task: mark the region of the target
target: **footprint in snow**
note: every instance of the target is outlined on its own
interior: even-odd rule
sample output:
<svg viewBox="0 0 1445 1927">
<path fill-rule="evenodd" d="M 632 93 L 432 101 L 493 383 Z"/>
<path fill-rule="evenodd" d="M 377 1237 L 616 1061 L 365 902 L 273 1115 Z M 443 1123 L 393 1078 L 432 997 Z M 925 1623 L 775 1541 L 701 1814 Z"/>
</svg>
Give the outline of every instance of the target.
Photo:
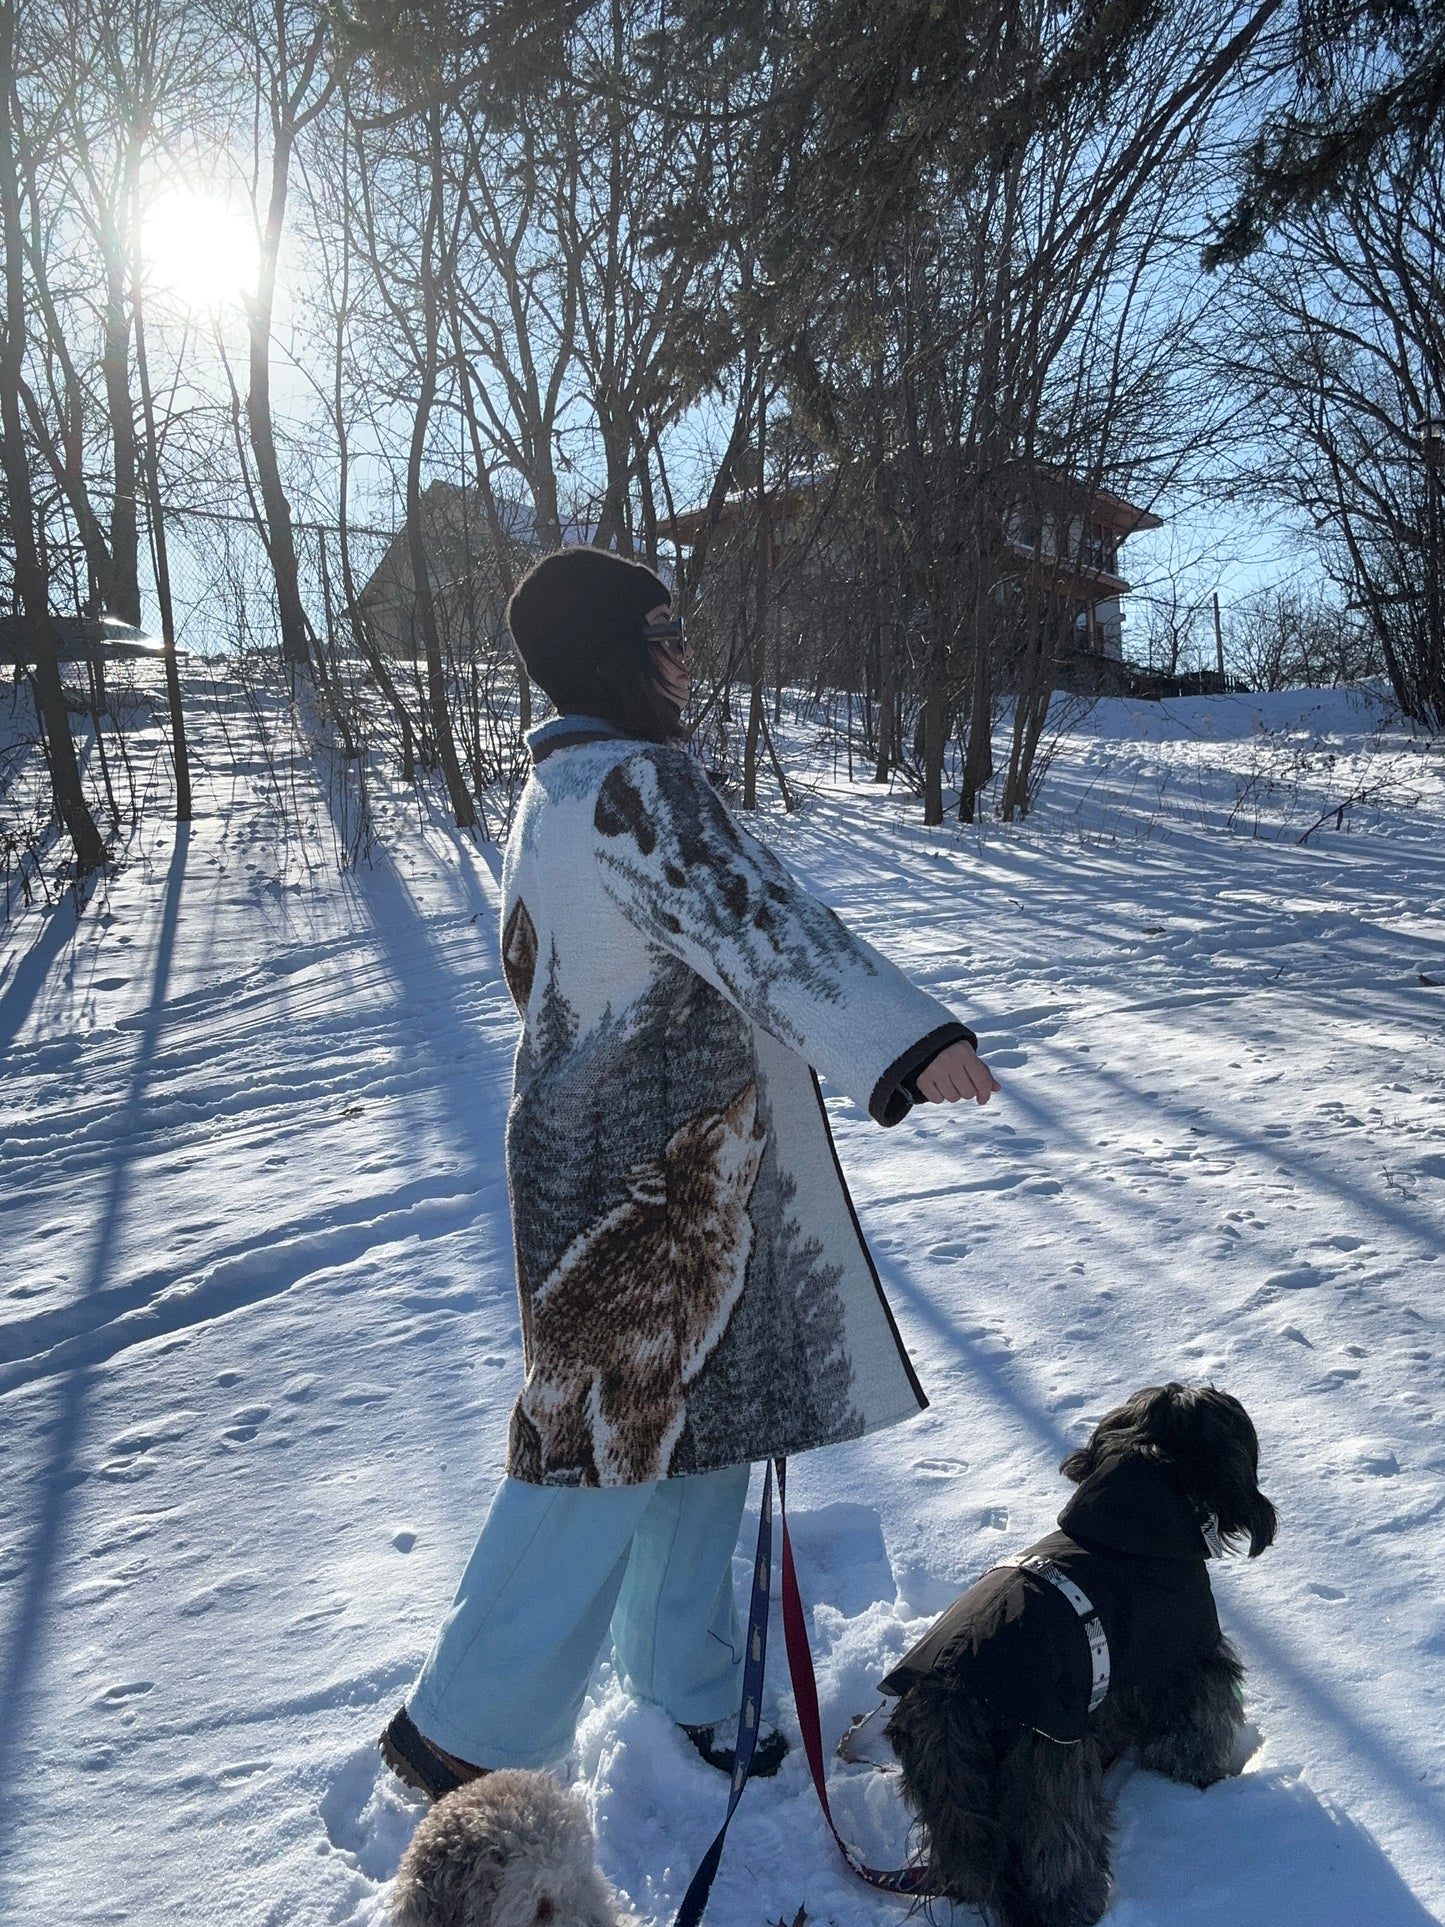
<svg viewBox="0 0 1445 1927">
<path fill-rule="evenodd" d="M 911 1469 L 915 1478 L 923 1482 L 944 1482 L 961 1475 L 967 1471 L 967 1462 L 959 1459 L 939 1458 L 924 1458 L 913 1462 Z"/>
<path fill-rule="evenodd" d="M 255 1438 L 262 1424 L 270 1414 L 270 1406 L 256 1405 L 240 1408 L 232 1414 L 232 1424 L 221 1433 L 222 1442 L 234 1445 L 248 1443 Z"/>
<path fill-rule="evenodd" d="M 106 1689 L 97 1696 L 95 1703 L 103 1707 L 113 1707 L 123 1705 L 129 1701 L 147 1695 L 154 1690 L 154 1682 L 142 1680 L 114 1685 Z"/>
<path fill-rule="evenodd" d="M 1261 1297 L 1279 1292 L 1311 1289 L 1319 1286 L 1327 1275 L 1312 1265 L 1302 1264 L 1275 1272 L 1266 1277 L 1260 1291 Z"/>
<path fill-rule="evenodd" d="M 380 1882 L 391 1878 L 425 1808 L 418 1800 L 408 1797 L 398 1781 L 380 1762 L 373 1744 L 353 1750 L 331 1773 L 331 1782 L 318 1803 L 318 1811 L 328 1844 L 369 1880 Z"/>
<path fill-rule="evenodd" d="M 136 1482 L 150 1476 L 158 1469 L 155 1461 L 142 1452 L 137 1454 L 118 1456 L 103 1463 L 97 1468 L 98 1476 L 110 1483 L 127 1483 Z"/>
<path fill-rule="evenodd" d="M 245 1571 L 239 1571 L 218 1580 L 199 1591 L 181 1600 L 175 1607 L 177 1615 L 184 1618 L 199 1617 L 258 1590 L 262 1583 L 258 1575 Z"/>
<path fill-rule="evenodd" d="M 137 1455 L 147 1453 L 159 1445 L 174 1442 L 186 1436 L 199 1420 L 199 1413 L 192 1410 L 178 1410 L 161 1416 L 147 1424 L 136 1426 L 114 1436 L 108 1443 L 108 1449 L 119 1455 Z"/>
<path fill-rule="evenodd" d="M 993 1506 L 984 1509 L 981 1515 L 980 1523 L 982 1527 L 993 1530 L 1006 1531 L 1009 1524 L 1010 1513 L 1008 1506 Z"/>
<path fill-rule="evenodd" d="M 1324 1600 L 1331 1601 L 1343 1601 L 1347 1596 L 1342 1589 L 1319 1582 L 1310 1582 L 1307 1587 L 1307 1591 Z"/>
</svg>

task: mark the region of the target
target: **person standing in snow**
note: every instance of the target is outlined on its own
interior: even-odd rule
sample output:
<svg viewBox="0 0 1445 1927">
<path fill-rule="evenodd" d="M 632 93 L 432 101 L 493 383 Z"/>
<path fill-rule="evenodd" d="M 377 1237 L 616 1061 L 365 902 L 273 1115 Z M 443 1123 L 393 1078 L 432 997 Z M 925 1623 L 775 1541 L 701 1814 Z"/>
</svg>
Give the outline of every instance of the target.
<svg viewBox="0 0 1445 1927">
<path fill-rule="evenodd" d="M 855 935 L 731 815 L 682 743 L 689 653 L 665 583 L 645 566 L 588 546 L 545 556 L 516 588 L 507 617 L 522 658 L 559 713 L 528 736 L 533 763 L 505 854 L 502 950 L 506 981 L 523 1020 L 505 1140 L 526 1379 L 510 1420 L 506 1473 L 429 1659 L 380 1743 L 393 1770 L 434 1797 L 492 1767 L 540 1767 L 568 1752 L 595 1658 L 609 1629 L 621 1674 L 637 1696 L 660 1704 L 709 1761 L 730 1772 L 743 1643 L 730 1574 L 752 1463 L 862 1436 L 918 1412 L 927 1402 L 896 1330 L 837 1163 L 816 1071 L 892 1127 L 916 1102 L 986 1101 L 998 1087 L 966 1026 Z M 759 1742 L 752 1771 L 775 1772 L 786 1746 L 778 1733 Z"/>
</svg>

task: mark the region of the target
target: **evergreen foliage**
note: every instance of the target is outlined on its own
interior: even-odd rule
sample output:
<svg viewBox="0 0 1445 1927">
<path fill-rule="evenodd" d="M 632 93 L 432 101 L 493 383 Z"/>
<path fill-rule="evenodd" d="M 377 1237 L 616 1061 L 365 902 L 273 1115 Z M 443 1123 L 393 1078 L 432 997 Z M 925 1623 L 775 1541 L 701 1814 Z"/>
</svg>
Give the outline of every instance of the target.
<svg viewBox="0 0 1445 1927">
<path fill-rule="evenodd" d="M 1336 202 L 1349 191 L 1367 189 L 1373 177 L 1387 169 L 1391 143 L 1425 149 L 1445 138 L 1445 7 L 1440 0 L 1299 0 L 1278 52 L 1279 69 L 1290 77 L 1285 104 L 1266 115 L 1244 158 L 1235 199 L 1204 257 L 1209 266 L 1244 259 L 1287 219 Z"/>
</svg>

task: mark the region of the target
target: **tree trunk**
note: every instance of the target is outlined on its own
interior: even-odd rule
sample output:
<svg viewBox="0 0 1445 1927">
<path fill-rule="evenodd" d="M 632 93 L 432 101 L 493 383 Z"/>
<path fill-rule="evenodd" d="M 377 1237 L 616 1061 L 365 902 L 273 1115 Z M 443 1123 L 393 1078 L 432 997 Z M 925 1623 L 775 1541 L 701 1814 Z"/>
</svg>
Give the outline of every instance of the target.
<svg viewBox="0 0 1445 1927">
<path fill-rule="evenodd" d="M 754 625 L 749 653 L 750 699 L 745 741 L 742 807 L 751 810 L 757 806 L 757 768 L 765 721 L 766 632 L 769 596 L 769 571 L 771 544 L 765 476 L 767 391 L 765 380 L 759 375 L 757 430 L 758 490 L 757 563 Z"/>
<path fill-rule="evenodd" d="M 472 449 L 477 484 L 496 557 L 500 584 L 505 599 L 509 602 L 515 586 L 508 542 L 484 454 L 472 388 L 472 374 L 462 347 L 460 320 L 453 297 L 451 320 L 457 359 L 457 378 Z M 511 646 L 518 680 L 518 730 L 524 736 L 532 727 L 532 694 L 530 677 L 520 653 L 513 642 Z"/>
<path fill-rule="evenodd" d="M 423 231 L 419 269 L 423 303 L 423 356 L 406 473 L 406 527 L 416 603 L 416 615 L 424 644 L 428 676 L 428 703 L 437 750 L 457 826 L 468 829 L 476 827 L 477 813 L 460 765 L 449 710 L 446 674 L 425 546 L 422 512 L 421 470 L 436 385 L 440 318 L 434 251 L 441 223 L 444 179 L 439 110 L 431 108 L 427 115 L 431 173 L 430 199 Z"/>
<path fill-rule="evenodd" d="M 924 824 L 932 826 L 943 823 L 942 785 L 944 752 L 947 744 L 949 713 L 947 681 L 949 651 L 944 612 L 934 607 L 931 611 L 934 635 L 929 652 L 923 714 L 923 790 Z"/>
<path fill-rule="evenodd" d="M 891 775 L 896 727 L 895 649 L 892 623 L 881 618 L 877 623 L 878 691 L 877 751 L 873 780 L 878 783 L 888 783 Z"/>
<path fill-rule="evenodd" d="M 285 215 L 294 130 L 283 121 L 276 128 L 267 224 L 263 239 L 257 295 L 247 306 L 249 345 L 249 387 L 246 406 L 251 442 L 266 519 L 266 542 L 276 588 L 283 662 L 304 667 L 310 660 L 309 628 L 300 596 L 298 567 L 290 506 L 282 485 L 271 409 L 269 356 L 278 256 Z"/>
<path fill-rule="evenodd" d="M 994 607 L 989 592 L 988 567 L 985 557 L 982 511 L 978 517 L 977 573 L 972 584 L 972 659 L 970 664 L 968 718 L 958 809 L 958 820 L 970 823 L 976 820 L 978 797 L 992 779 L 994 774 L 992 739 L 995 672 L 994 649 Z"/>
<path fill-rule="evenodd" d="M 192 821 L 192 799 L 187 742 L 177 663 L 173 605 L 169 573 L 165 521 L 159 475 L 157 430 L 147 364 L 140 279 L 138 271 L 134 283 L 134 322 L 137 372 L 141 395 L 144 425 L 143 455 L 146 478 L 158 602 L 160 611 L 176 791 L 176 822 L 184 824 Z"/>
<path fill-rule="evenodd" d="M 631 471 L 629 462 L 627 433 L 609 397 L 596 397 L 595 401 L 599 414 L 599 429 L 604 453 L 605 475 L 604 494 L 594 539 L 594 546 L 615 550 L 620 554 L 632 556 L 634 549 L 629 516 Z"/>
<path fill-rule="evenodd" d="M 85 429 L 93 398 L 76 369 L 47 277 L 46 234 L 33 233 L 30 255 L 33 299 L 39 316 L 36 329 L 59 368 L 60 438 L 52 433 L 41 404 L 27 388 L 22 396 L 36 441 L 72 513 L 86 557 L 92 601 L 98 611 L 119 614 L 126 620 L 139 623 L 140 611 L 136 549 L 135 469 L 121 461 L 116 474 L 112 513 L 112 538 L 108 538 L 92 503 L 85 459 Z M 125 430 L 129 430 L 129 449 L 134 452 L 134 424 L 126 377 L 127 333 L 119 344 L 121 402 L 117 402 L 113 372 L 117 351 L 111 337 L 114 320 L 110 307 L 111 244 L 120 245 L 117 223 L 107 218 L 105 228 L 107 295 L 102 334 L 102 370 L 110 409 L 118 406 L 123 422 L 121 452 L 126 447 Z M 116 535 L 125 545 L 127 525 L 130 537 L 118 560 L 111 546 Z M 117 266 L 122 307 L 124 302 L 124 259 Z"/>
<path fill-rule="evenodd" d="M 408 785 L 415 783 L 415 734 L 411 714 L 402 698 L 383 655 L 366 627 L 353 565 L 349 509 L 350 448 L 346 417 L 344 382 L 346 330 L 350 309 L 350 279 L 354 245 L 353 204 L 346 175 L 351 149 L 351 118 L 348 104 L 342 144 L 342 238 L 341 284 L 334 318 L 332 412 L 338 459 L 337 493 L 338 539 L 345 613 L 355 647 L 368 666 L 401 731 L 401 775 Z M 323 535 L 321 554 L 325 565 L 325 544 Z"/>
<path fill-rule="evenodd" d="M 971 689 L 969 727 L 962 774 L 958 814 L 961 822 L 975 821 L 978 797 L 994 776 L 992 745 L 993 698 L 991 653 L 986 636 L 976 638 Z"/>
<path fill-rule="evenodd" d="M 109 532 L 110 579 L 107 608 L 126 622 L 138 626 L 141 621 L 136 500 L 138 473 L 133 405 L 129 382 L 130 316 L 125 297 L 124 260 L 108 261 L 102 363 L 112 444 L 114 489 Z"/>
<path fill-rule="evenodd" d="M 61 682 L 55 632 L 49 614 L 47 588 L 36 538 L 34 507 L 24 435 L 22 396 L 26 334 L 26 294 L 24 278 L 24 243 L 13 110 L 16 40 L 15 0 L 0 0 L 0 233 L 5 259 L 5 329 L 0 345 L 0 449 L 7 489 L 15 580 L 36 660 L 35 687 L 56 812 L 73 842 L 78 876 L 84 877 L 104 863 L 106 848 L 85 798 Z"/>
<path fill-rule="evenodd" d="M 999 812 L 1004 821 L 1022 820 L 1030 809 L 1033 767 L 1051 701 L 1059 651 L 1071 617 L 1072 602 L 1066 570 L 1059 569 L 1048 586 L 1037 586 L 1025 599 L 1026 627 L 1023 647 L 1018 656 L 1017 690 L 1009 757 Z"/>
</svg>

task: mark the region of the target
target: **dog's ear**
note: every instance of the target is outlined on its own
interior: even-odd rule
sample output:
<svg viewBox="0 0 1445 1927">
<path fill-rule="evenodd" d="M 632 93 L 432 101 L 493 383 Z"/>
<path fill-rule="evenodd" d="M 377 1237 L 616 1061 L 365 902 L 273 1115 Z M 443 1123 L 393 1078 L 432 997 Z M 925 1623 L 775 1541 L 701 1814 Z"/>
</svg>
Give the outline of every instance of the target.
<svg viewBox="0 0 1445 1927">
<path fill-rule="evenodd" d="M 1258 1484 L 1259 1450 L 1256 1431 L 1242 1403 L 1228 1393 L 1208 1385 L 1198 1389 L 1199 1419 L 1209 1438 L 1212 1484 L 1210 1503 L 1225 1539 L 1248 1539 L 1249 1557 L 1257 1557 L 1273 1543 L 1277 1527 L 1277 1512 Z"/>
<path fill-rule="evenodd" d="M 1070 1453 L 1061 1461 L 1059 1469 L 1061 1473 L 1075 1484 L 1080 1483 L 1091 1474 L 1095 1467 L 1092 1455 L 1093 1440 Z"/>
<path fill-rule="evenodd" d="M 1272 1502 L 1256 1487 L 1250 1499 L 1242 1525 L 1249 1535 L 1249 1557 L 1256 1557 L 1272 1545 L 1277 1529 L 1277 1514 Z"/>
<path fill-rule="evenodd" d="M 1259 1449 L 1256 1431 L 1242 1403 L 1232 1395 L 1211 1385 L 1175 1389 L 1180 1393 L 1160 1444 L 1198 1505 L 1213 1514 L 1224 1540 L 1249 1540 L 1249 1556 L 1256 1557 L 1272 1544 L 1277 1526 L 1275 1509 L 1258 1485 Z"/>
</svg>

